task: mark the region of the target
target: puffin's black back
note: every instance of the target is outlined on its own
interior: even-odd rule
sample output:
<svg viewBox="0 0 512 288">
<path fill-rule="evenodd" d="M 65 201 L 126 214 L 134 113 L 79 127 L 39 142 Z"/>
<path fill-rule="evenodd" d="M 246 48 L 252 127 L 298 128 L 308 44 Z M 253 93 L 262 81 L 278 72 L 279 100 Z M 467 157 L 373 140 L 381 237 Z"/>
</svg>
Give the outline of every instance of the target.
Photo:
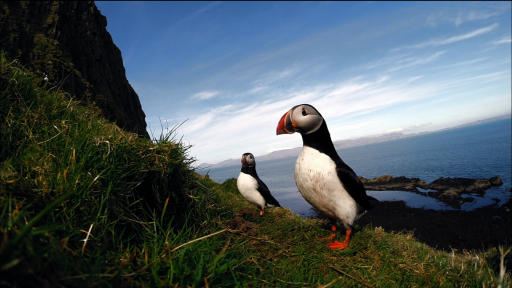
<svg viewBox="0 0 512 288">
<path fill-rule="evenodd" d="M 243 166 L 242 164 L 241 172 L 249 175 L 256 179 L 258 185 L 257 189 L 260 193 L 267 203 L 273 205 L 277 207 L 281 207 L 281 206 L 277 200 L 272 196 L 268 188 L 265 183 L 261 180 L 257 174 L 255 166 Z"/>
</svg>

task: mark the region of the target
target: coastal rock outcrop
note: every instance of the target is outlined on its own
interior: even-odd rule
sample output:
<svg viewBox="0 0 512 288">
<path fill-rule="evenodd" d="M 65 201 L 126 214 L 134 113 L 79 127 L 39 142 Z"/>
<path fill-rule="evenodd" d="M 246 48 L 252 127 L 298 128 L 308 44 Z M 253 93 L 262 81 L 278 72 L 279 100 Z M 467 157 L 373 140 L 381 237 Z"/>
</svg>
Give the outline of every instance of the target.
<svg viewBox="0 0 512 288">
<path fill-rule="evenodd" d="M 103 116 L 113 122 L 126 131 L 135 132 L 144 137 L 149 137 L 146 128 L 145 115 L 142 109 L 138 96 L 127 80 L 121 53 L 106 29 L 107 21 L 92 1 L 1 1 L 0 6 L 0 47 L 10 59 L 18 61 L 30 71 L 43 78 L 47 77 L 50 81 L 45 85 L 57 86 L 85 105 L 94 104 L 102 111 Z"/>
<path fill-rule="evenodd" d="M 464 203 L 474 201 L 473 197 L 461 197 L 462 194 L 476 193 L 480 194 L 484 194 L 486 190 L 494 186 L 499 186 L 503 184 L 502 180 L 500 176 L 495 176 L 488 179 L 451 178 L 446 178 L 442 177 L 433 181 L 429 185 L 424 181 L 417 178 L 408 178 L 403 176 L 397 177 L 393 177 L 389 175 L 386 175 L 368 180 L 360 176 L 358 176 L 367 190 L 380 191 L 407 191 L 435 198 L 448 205 L 457 209 Z M 417 188 L 428 189 L 428 192 L 418 190 Z"/>
<path fill-rule="evenodd" d="M 498 186 L 503 184 L 502 180 L 500 176 L 495 176 L 488 179 L 451 178 L 447 178 L 441 177 L 428 184 L 424 181 L 418 178 L 408 178 L 403 176 L 395 177 L 388 175 L 384 175 L 377 178 L 369 179 L 359 176 L 359 178 L 367 190 L 382 191 L 396 190 L 403 191 L 419 192 L 418 188 L 435 190 L 438 192 L 442 192 L 439 196 L 446 197 L 458 197 L 463 193 L 483 193 L 492 186 Z"/>
<path fill-rule="evenodd" d="M 417 178 L 408 178 L 403 176 L 397 177 L 393 177 L 389 175 L 383 175 L 383 176 L 376 178 L 368 180 L 362 177 L 359 177 L 362 182 L 367 190 L 383 191 L 390 190 L 410 191 L 417 192 L 417 187 L 427 189 L 428 186 L 426 182 Z"/>
<path fill-rule="evenodd" d="M 428 189 L 436 190 L 442 192 L 439 197 L 447 197 L 452 198 L 459 197 L 463 193 L 484 193 L 488 189 L 493 186 L 498 186 L 503 184 L 500 176 L 496 176 L 489 179 L 480 179 L 458 178 L 446 178 L 442 177 L 432 182 L 428 185 Z"/>
</svg>

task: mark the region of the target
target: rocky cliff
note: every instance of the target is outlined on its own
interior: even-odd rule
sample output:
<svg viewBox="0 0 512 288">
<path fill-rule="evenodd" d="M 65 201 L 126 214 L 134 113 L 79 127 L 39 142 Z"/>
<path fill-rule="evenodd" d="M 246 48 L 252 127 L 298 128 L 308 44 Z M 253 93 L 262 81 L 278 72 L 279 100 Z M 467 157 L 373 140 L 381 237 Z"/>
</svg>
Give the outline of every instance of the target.
<svg viewBox="0 0 512 288">
<path fill-rule="evenodd" d="M 95 104 L 102 112 L 104 116 L 126 131 L 135 132 L 144 137 L 149 137 L 146 128 L 145 116 L 137 95 L 127 80 L 120 50 L 114 43 L 106 29 L 107 21 L 97 8 L 93 1 L 0 1 L 0 48 L 7 53 L 8 58 L 20 61 L 25 67 L 43 78 L 47 75 L 49 81 L 46 85 L 57 86 L 86 105 Z"/>
</svg>

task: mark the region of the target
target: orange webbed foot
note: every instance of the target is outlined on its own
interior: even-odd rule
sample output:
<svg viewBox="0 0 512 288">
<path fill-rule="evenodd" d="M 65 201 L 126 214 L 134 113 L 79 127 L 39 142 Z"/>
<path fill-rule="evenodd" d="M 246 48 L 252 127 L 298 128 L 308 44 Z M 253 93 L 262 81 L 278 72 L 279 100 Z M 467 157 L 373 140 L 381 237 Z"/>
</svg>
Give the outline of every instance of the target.
<svg viewBox="0 0 512 288">
<path fill-rule="evenodd" d="M 346 237 L 344 242 L 342 243 L 343 242 L 334 241 L 327 244 L 326 243 L 326 247 L 328 247 L 332 249 L 333 250 L 341 250 L 347 248 L 350 240 L 351 230 L 347 230 L 346 233 Z"/>
<path fill-rule="evenodd" d="M 329 240 L 333 239 L 336 235 L 337 234 L 331 234 L 331 236 L 326 238 L 319 238 L 319 240 Z"/>
<path fill-rule="evenodd" d="M 318 240 L 330 240 L 332 239 L 337 235 L 333 233 L 332 235 L 331 233 L 331 236 L 327 238 L 321 238 Z M 334 233 L 336 230 L 336 226 L 334 225 L 333 224 L 331 228 Z"/>
<path fill-rule="evenodd" d="M 334 242 L 327 243 L 326 246 L 327 247 L 331 248 L 333 250 L 341 250 L 346 248 L 349 246 L 345 243 L 344 243 L 337 241 L 332 241 Z"/>
</svg>

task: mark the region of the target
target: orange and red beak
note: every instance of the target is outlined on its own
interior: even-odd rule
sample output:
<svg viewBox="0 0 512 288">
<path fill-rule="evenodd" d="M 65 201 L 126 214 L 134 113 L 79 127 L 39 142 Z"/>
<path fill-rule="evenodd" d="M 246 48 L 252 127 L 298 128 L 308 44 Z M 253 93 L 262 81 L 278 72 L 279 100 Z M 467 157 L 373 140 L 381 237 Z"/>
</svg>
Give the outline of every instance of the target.
<svg viewBox="0 0 512 288">
<path fill-rule="evenodd" d="M 294 125 L 293 126 L 294 123 L 291 118 L 291 113 L 294 109 L 291 109 L 283 115 L 279 122 L 277 127 L 276 132 L 277 135 L 284 134 L 292 134 L 296 132 L 295 128 L 296 124 Z"/>
</svg>

